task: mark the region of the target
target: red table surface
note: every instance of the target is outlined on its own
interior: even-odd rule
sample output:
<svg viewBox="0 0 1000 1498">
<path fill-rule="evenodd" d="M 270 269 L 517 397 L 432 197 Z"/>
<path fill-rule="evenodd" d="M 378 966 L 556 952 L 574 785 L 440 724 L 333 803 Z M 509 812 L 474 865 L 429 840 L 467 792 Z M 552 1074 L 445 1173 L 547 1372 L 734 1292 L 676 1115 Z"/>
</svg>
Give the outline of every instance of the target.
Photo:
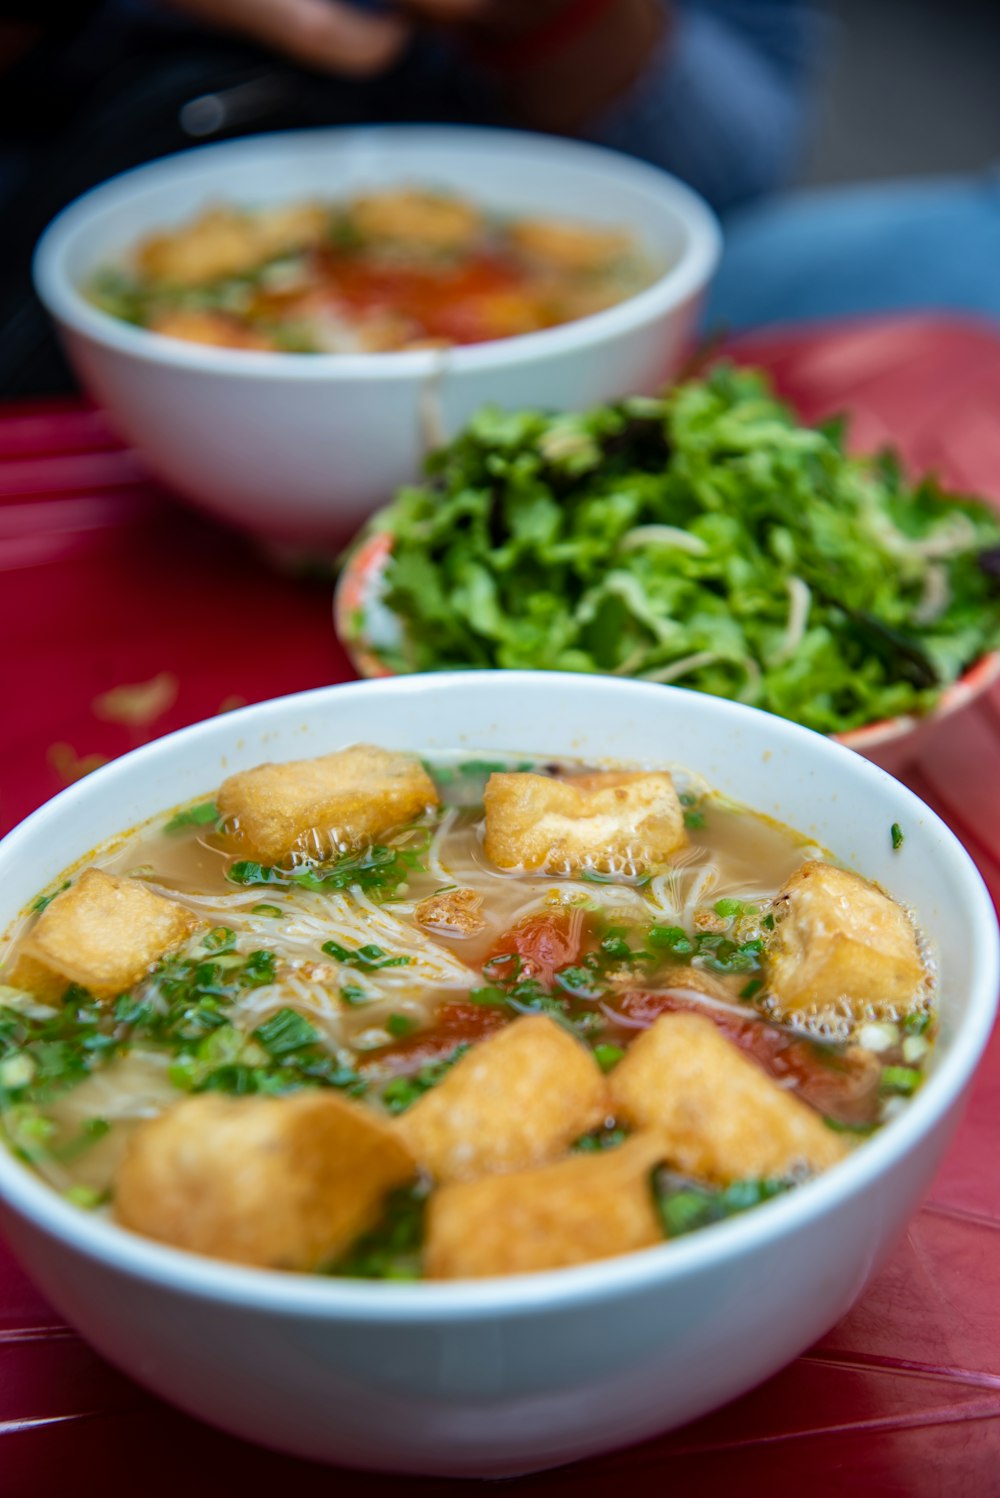
<svg viewBox="0 0 1000 1498">
<path fill-rule="evenodd" d="M 89 764 L 230 706 L 348 678 L 352 672 L 332 633 L 329 586 L 276 576 L 241 539 L 180 508 L 153 485 L 98 412 L 68 401 L 0 410 L 0 693 L 6 730 L 0 745 L 0 831 L 13 824 Z M 626 1487 L 631 1494 L 689 1491 L 827 1495 L 851 1485 L 863 1495 L 982 1495 L 1000 1492 L 1000 1073 L 1000 1043 L 994 1038 L 956 1142 L 928 1197 L 888 1266 L 845 1320 L 783 1372 L 737 1402 L 679 1432 L 587 1463 L 505 1484 L 505 1492 L 582 1497 Z M 479 1485 L 339 1472 L 253 1448 L 172 1411 L 104 1362 L 66 1326 L 0 1245 L 0 1495 L 50 1495 L 70 1486 L 104 1495 L 280 1491 L 374 1495 L 405 1488 L 417 1497 Z M 807 420 L 849 409 L 856 445 L 893 441 L 912 465 L 935 468 L 952 484 L 1000 497 L 1000 336 L 982 325 L 921 318 L 759 336 L 739 343 L 739 357 L 764 363 Z M 1000 688 L 921 755 L 904 777 L 953 826 L 1000 897 Z M 146 694 L 105 695 L 156 680 Z"/>
</svg>

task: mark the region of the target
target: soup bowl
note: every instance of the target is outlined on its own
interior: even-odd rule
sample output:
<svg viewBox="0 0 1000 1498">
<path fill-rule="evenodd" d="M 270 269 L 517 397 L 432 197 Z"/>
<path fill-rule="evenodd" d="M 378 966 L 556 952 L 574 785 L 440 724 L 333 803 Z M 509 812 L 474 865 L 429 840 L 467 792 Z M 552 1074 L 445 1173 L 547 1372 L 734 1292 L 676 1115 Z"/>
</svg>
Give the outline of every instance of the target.
<svg viewBox="0 0 1000 1498">
<path fill-rule="evenodd" d="M 744 1215 L 659 1247 L 569 1270 L 455 1283 L 369 1283 L 246 1269 L 147 1241 L 66 1202 L 7 1151 L 0 1150 L 0 1218 L 10 1241 L 46 1295 L 102 1354 L 156 1393 L 224 1430 L 303 1456 L 356 1466 L 443 1475 L 503 1476 L 563 1463 L 665 1431 L 725 1402 L 776 1371 L 842 1317 L 885 1259 L 936 1170 L 991 1027 L 998 984 L 998 942 L 992 904 L 969 857 L 941 821 L 909 791 L 873 765 L 817 734 L 750 708 L 674 688 L 570 675 L 482 672 L 349 684 L 272 701 L 181 730 L 101 769 L 34 813 L 0 845 L 3 926 L 67 866 L 113 834 L 214 788 L 225 775 L 263 761 L 301 758 L 361 740 L 431 754 L 451 749 L 696 767 L 719 792 L 802 831 L 916 911 L 940 974 L 940 1036 L 925 1084 L 903 1111 L 828 1173 Z M 891 824 L 906 834 L 894 851 Z"/>
<path fill-rule="evenodd" d="M 428 441 L 451 437 L 482 404 L 576 408 L 655 388 L 677 369 L 720 252 L 716 218 L 698 196 L 668 174 L 614 152 L 566 140 L 481 128 L 381 126 L 281 133 L 202 147 L 129 171 L 85 195 L 61 213 L 41 239 L 34 262 L 35 288 L 55 320 L 80 379 L 161 479 L 206 510 L 273 543 L 304 546 L 342 540 L 399 486 L 417 477 Z M 102 264 L 120 264 L 145 234 L 178 225 L 215 202 L 265 206 L 401 185 L 424 185 L 459 195 L 503 215 L 563 218 L 626 228 L 663 269 L 651 286 L 608 310 L 541 332 L 467 347 L 390 353 L 301 355 L 204 347 L 131 326 L 92 306 L 81 288 Z"/>
</svg>

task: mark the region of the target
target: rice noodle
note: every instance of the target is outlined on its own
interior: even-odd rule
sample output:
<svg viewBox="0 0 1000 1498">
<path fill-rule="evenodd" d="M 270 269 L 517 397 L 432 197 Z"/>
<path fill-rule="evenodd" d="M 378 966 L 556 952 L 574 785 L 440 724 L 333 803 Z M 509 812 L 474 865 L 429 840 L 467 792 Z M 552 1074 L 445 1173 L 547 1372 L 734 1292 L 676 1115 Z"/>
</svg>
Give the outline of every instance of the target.
<svg viewBox="0 0 1000 1498">
<path fill-rule="evenodd" d="M 911 616 L 913 623 L 924 626 L 934 623 L 947 609 L 951 601 L 951 592 L 946 568 L 939 564 L 932 564 L 927 569 L 921 598 Z"/>
<path fill-rule="evenodd" d="M 701 651 L 681 658 L 666 666 L 642 672 L 641 679 L 664 684 L 671 682 L 711 664 L 724 659 L 717 651 Z"/>
<path fill-rule="evenodd" d="M 455 807 L 446 812 L 432 838 L 425 857 L 428 869 L 444 884 L 452 882 L 452 875 L 441 860 L 441 850 L 444 841 L 452 831 L 459 814 Z"/>
<path fill-rule="evenodd" d="M 783 665 L 794 656 L 800 645 L 807 626 L 812 596 L 811 591 L 802 578 L 791 576 L 785 579 L 785 586 L 789 596 L 789 612 L 784 635 L 780 644 L 770 657 L 768 664 L 772 667 Z"/>
<path fill-rule="evenodd" d="M 623 535 L 619 543 L 619 550 L 633 550 L 648 545 L 667 545 L 696 556 L 708 555 L 709 545 L 700 537 L 680 528 L 664 524 L 652 524 L 634 527 Z"/>
</svg>

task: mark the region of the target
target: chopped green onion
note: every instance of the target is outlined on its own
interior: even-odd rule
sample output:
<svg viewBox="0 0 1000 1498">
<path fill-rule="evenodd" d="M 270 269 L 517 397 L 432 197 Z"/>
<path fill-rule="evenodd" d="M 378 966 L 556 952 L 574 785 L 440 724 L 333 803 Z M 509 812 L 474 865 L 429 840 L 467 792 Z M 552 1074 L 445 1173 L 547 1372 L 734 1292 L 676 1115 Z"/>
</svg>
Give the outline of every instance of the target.
<svg viewBox="0 0 1000 1498">
<path fill-rule="evenodd" d="M 213 928 L 201 938 L 201 945 L 208 951 L 223 953 L 230 951 L 235 944 L 236 934 L 232 929 L 222 926 Z"/>
<path fill-rule="evenodd" d="M 272 1057 L 281 1057 L 316 1043 L 320 1038 L 319 1033 L 303 1016 L 293 1009 L 286 1007 L 279 1010 L 264 1023 L 253 1031 L 253 1036 Z"/>
<path fill-rule="evenodd" d="M 847 1124 L 826 1115 L 822 1115 L 823 1121 L 827 1127 L 835 1132 L 863 1136 L 871 1135 L 880 1126 L 875 1122 L 859 1124 Z"/>
<path fill-rule="evenodd" d="M 906 1096 L 912 1095 L 916 1091 L 923 1079 L 923 1073 L 918 1069 L 904 1066 L 890 1065 L 882 1068 L 879 1086 L 880 1092 Z"/>
<path fill-rule="evenodd" d="M 59 887 L 46 894 L 39 896 L 32 904 L 30 908 L 32 912 L 37 914 L 43 912 L 57 896 L 70 886 L 71 880 L 65 880 Z"/>
<path fill-rule="evenodd" d="M 715 913 L 721 917 L 728 918 L 739 916 L 743 913 L 744 906 L 742 901 L 731 898 L 722 898 L 715 902 L 714 909 Z"/>
<path fill-rule="evenodd" d="M 571 1147 L 575 1152 L 584 1153 L 594 1153 L 618 1147 L 628 1138 L 628 1131 L 622 1128 L 609 1129 L 605 1128 L 600 1128 L 583 1135 L 576 1140 Z"/>
<path fill-rule="evenodd" d="M 690 955 L 695 950 L 693 942 L 684 929 L 678 926 L 654 926 L 648 934 L 648 942 L 656 948 L 668 950 L 675 955 Z"/>
<path fill-rule="evenodd" d="M 279 918 L 283 916 L 284 912 L 281 907 L 272 904 L 262 903 L 252 907 L 251 913 L 257 915 L 275 918 Z"/>
<path fill-rule="evenodd" d="M 83 1210 L 94 1210 L 106 1200 L 106 1193 L 82 1184 L 78 1184 L 68 1188 L 63 1194 L 66 1201 Z"/>
<path fill-rule="evenodd" d="M 904 834 L 899 824 L 894 822 L 891 826 L 890 831 L 892 850 L 897 851 L 902 847 L 904 840 Z"/>
<path fill-rule="evenodd" d="M 394 1039 L 401 1039 L 412 1033 L 416 1026 L 416 1022 L 410 1017 L 397 1013 L 391 1013 L 386 1021 L 385 1028 Z"/>
<path fill-rule="evenodd" d="M 471 989 L 468 996 L 470 1001 L 477 1004 L 496 1005 L 503 1005 L 506 1001 L 506 996 L 501 989 L 493 985 Z"/>
<path fill-rule="evenodd" d="M 611 1044 L 600 1044 L 594 1047 L 593 1053 L 598 1065 L 603 1072 L 609 1072 L 625 1055 L 624 1048 Z"/>
<path fill-rule="evenodd" d="M 191 827 L 204 826 L 218 821 L 219 817 L 218 809 L 214 801 L 208 801 L 181 811 L 168 820 L 163 829 L 166 834 L 173 834 Z"/>
<path fill-rule="evenodd" d="M 407 965 L 413 960 L 408 956 L 388 956 L 382 948 L 374 944 L 367 944 L 353 951 L 332 940 L 322 943 L 322 951 L 345 965 L 358 967 L 365 971 L 372 971 Z"/>
<path fill-rule="evenodd" d="M 425 1093 L 437 1085 L 452 1067 L 469 1049 L 468 1043 L 461 1043 L 447 1056 L 435 1062 L 429 1063 L 412 1076 L 400 1076 L 392 1079 L 381 1091 L 381 1101 L 390 1113 L 395 1114 L 403 1112 Z"/>
</svg>

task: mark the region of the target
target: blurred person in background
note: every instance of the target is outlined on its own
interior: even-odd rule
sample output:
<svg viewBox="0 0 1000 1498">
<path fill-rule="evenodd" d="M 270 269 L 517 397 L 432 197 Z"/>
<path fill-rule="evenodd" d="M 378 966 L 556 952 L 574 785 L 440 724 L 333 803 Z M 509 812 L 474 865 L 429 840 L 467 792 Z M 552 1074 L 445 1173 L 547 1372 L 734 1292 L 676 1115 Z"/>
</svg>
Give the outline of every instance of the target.
<svg viewBox="0 0 1000 1498">
<path fill-rule="evenodd" d="M 29 285 L 32 245 L 50 218 L 79 193 L 123 169 L 196 143 L 263 130 L 383 121 L 444 121 L 513 126 L 569 134 L 628 152 L 678 174 L 723 213 L 785 185 L 798 165 L 822 42 L 822 22 L 809 0 L 394 0 L 105 0 L 101 3 L 18 0 L 0 5 L 0 177 L 0 397 L 65 387 L 70 381 Z"/>
</svg>

